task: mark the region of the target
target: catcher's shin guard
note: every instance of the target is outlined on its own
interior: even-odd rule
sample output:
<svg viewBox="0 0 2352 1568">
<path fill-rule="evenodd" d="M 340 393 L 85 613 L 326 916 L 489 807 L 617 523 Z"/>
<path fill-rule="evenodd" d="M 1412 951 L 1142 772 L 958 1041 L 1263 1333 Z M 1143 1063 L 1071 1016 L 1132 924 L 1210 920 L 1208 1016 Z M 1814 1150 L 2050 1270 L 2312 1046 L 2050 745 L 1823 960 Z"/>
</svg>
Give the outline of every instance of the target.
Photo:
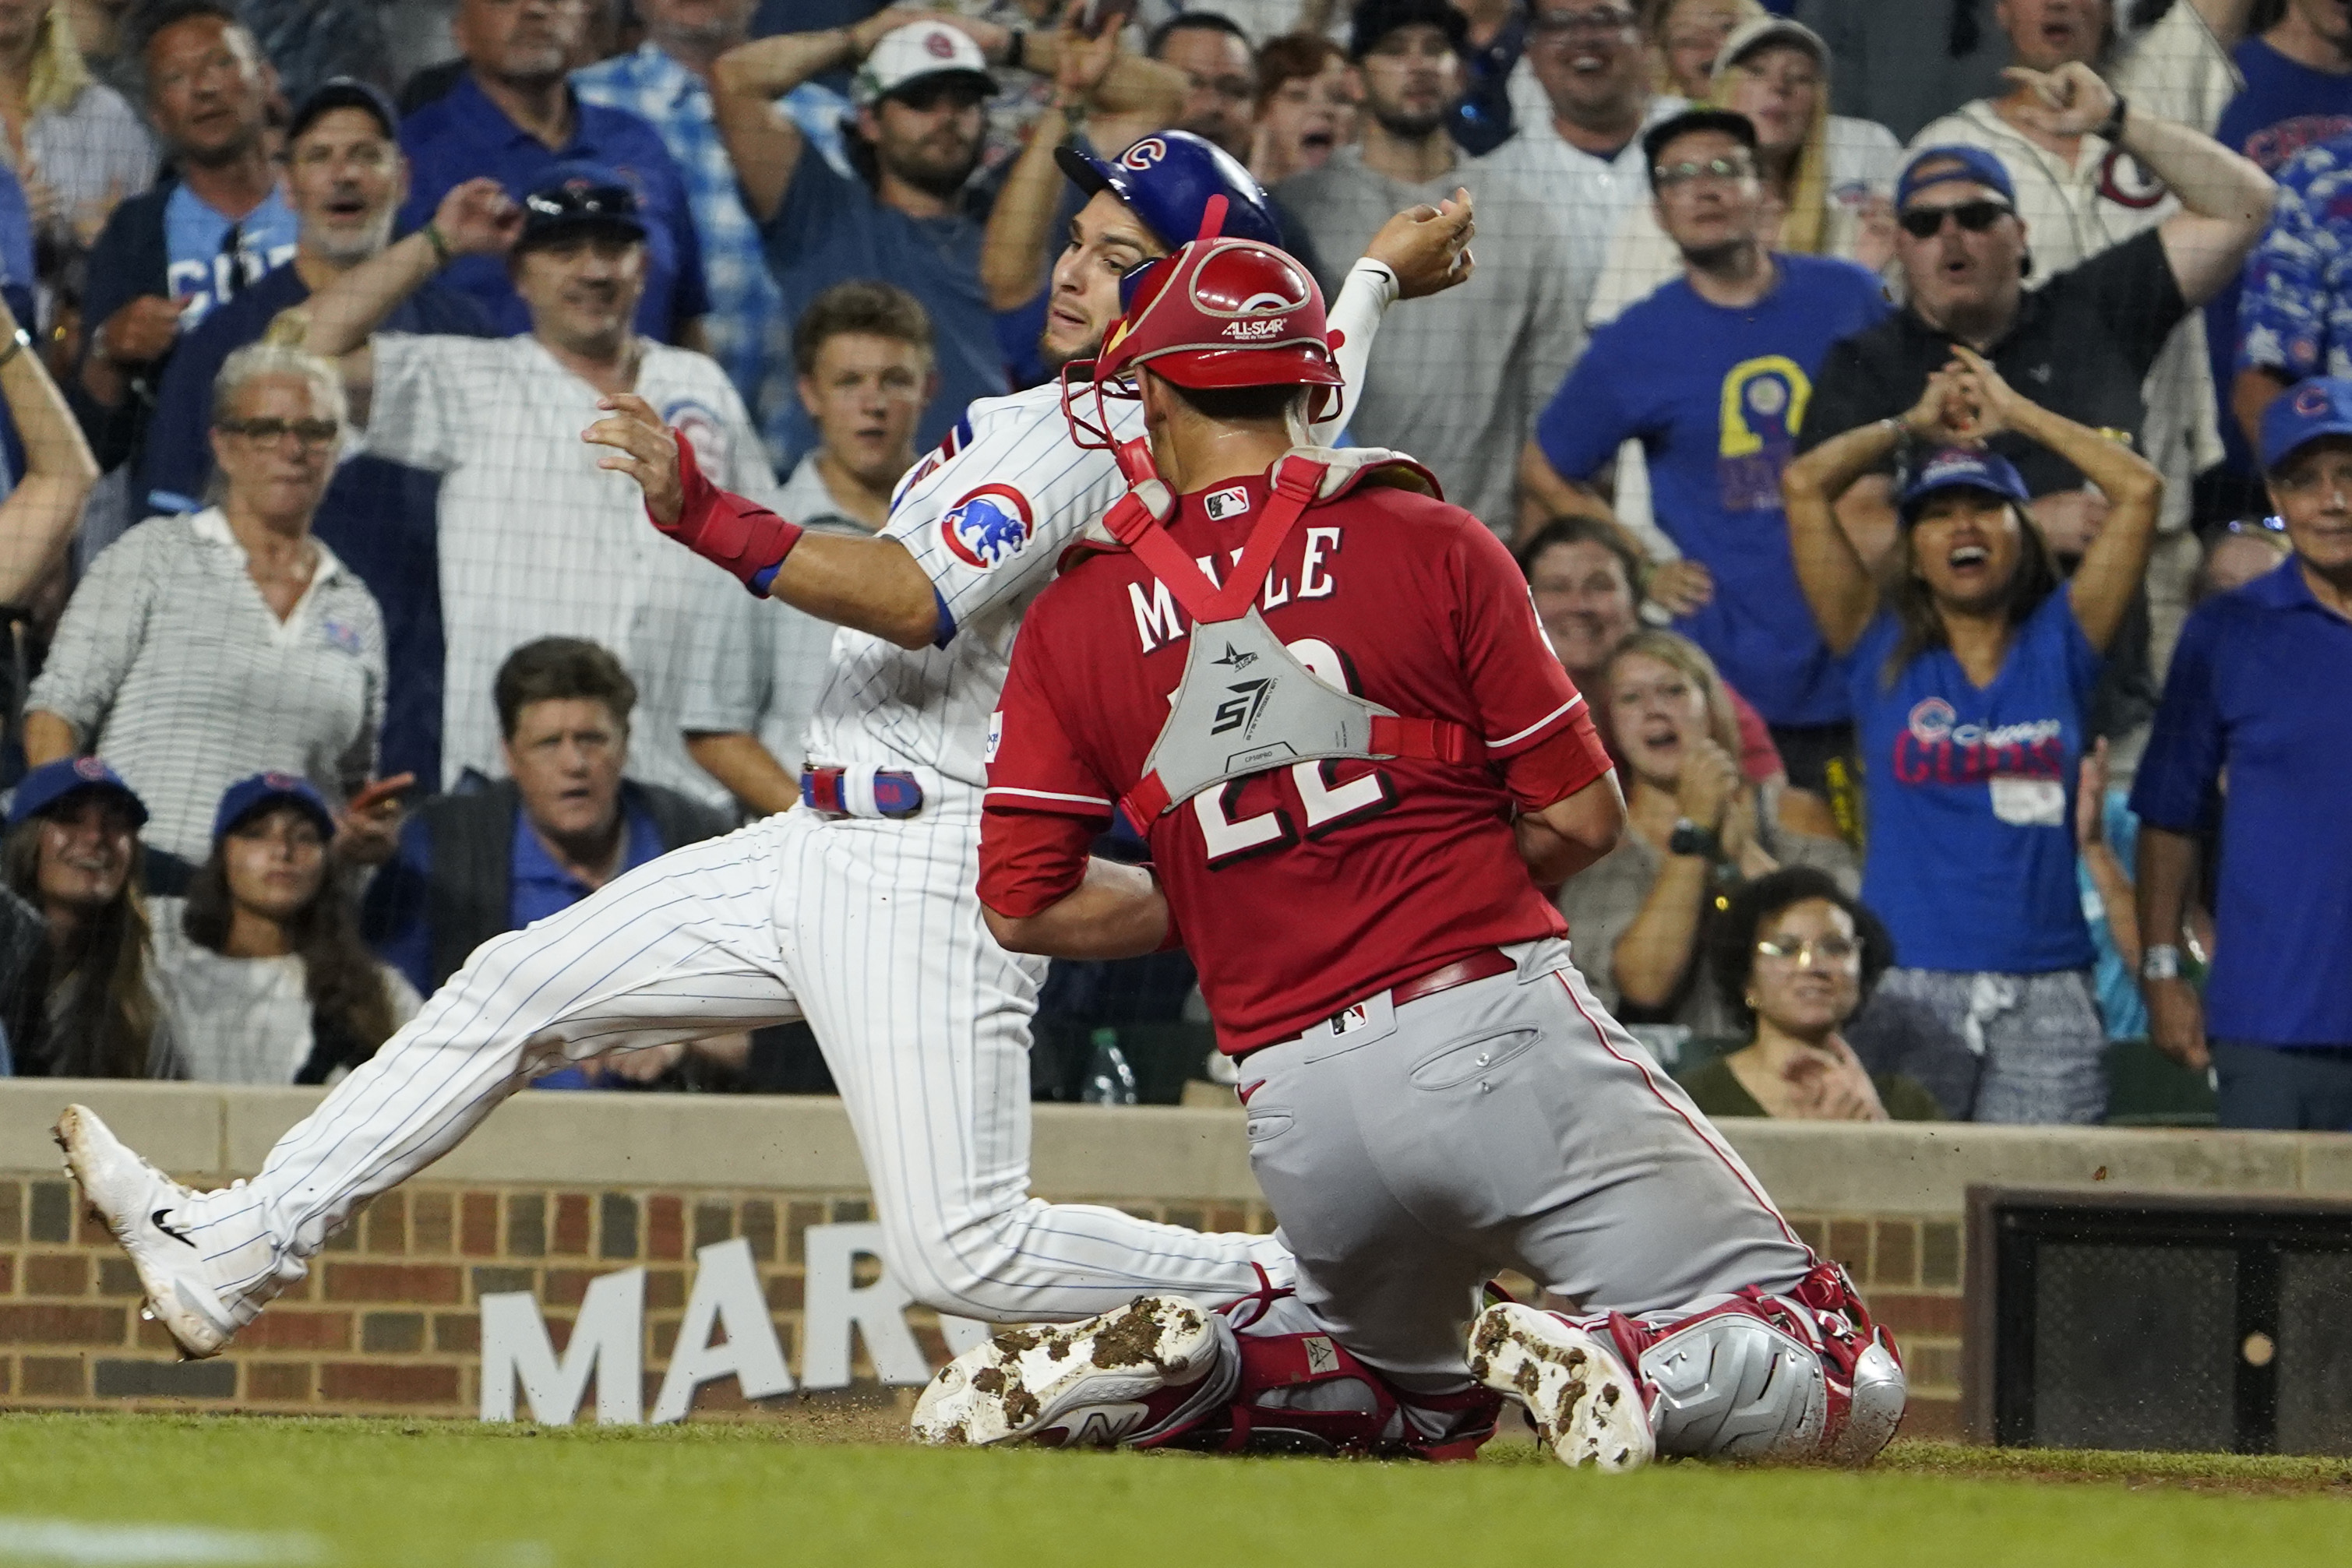
<svg viewBox="0 0 2352 1568">
<path fill-rule="evenodd" d="M 1743 1458 L 1818 1456 L 1863 1464 L 1882 1449 L 1901 1420 L 1907 1386 L 1893 1337 L 1874 1323 L 1842 1268 L 1825 1261 L 1784 1296 L 1748 1289 L 1688 1316 L 1583 1320 L 1606 1330 L 1642 1378 L 1660 1454 Z"/>
</svg>

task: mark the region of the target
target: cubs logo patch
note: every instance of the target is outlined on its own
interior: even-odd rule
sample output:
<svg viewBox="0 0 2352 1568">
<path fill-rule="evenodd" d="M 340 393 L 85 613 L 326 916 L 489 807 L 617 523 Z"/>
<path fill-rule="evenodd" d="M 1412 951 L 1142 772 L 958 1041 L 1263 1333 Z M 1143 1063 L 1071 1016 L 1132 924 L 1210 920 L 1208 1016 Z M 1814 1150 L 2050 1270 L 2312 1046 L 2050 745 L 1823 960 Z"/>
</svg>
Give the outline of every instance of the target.
<svg viewBox="0 0 2352 1568">
<path fill-rule="evenodd" d="M 678 401 L 661 411 L 661 418 L 691 443 L 698 465 L 717 483 L 725 471 L 729 450 L 724 427 L 716 411 L 698 402 L 689 399 Z"/>
<path fill-rule="evenodd" d="M 1159 136 L 1142 138 L 1119 155 L 1118 162 L 1125 167 L 1138 172 L 1150 169 L 1166 157 L 1168 149 L 1165 141 Z"/>
<path fill-rule="evenodd" d="M 328 617 L 322 621 L 322 631 L 326 640 L 330 645 L 348 654 L 358 656 L 362 653 L 362 641 L 360 630 L 355 624 L 337 617 Z"/>
<path fill-rule="evenodd" d="M 2329 410 L 2329 401 L 2326 389 L 2314 385 L 2304 385 L 2293 393 L 2292 411 L 2297 414 L 2308 417 L 2323 414 Z"/>
<path fill-rule="evenodd" d="M 1222 521 L 1241 515 L 1247 510 L 1248 494 L 1244 486 L 1237 486 L 1212 493 L 1204 500 L 1204 509 L 1212 521 Z"/>
<path fill-rule="evenodd" d="M 107 765 L 98 757 L 84 757 L 76 759 L 73 765 L 73 770 L 77 777 L 89 781 L 104 781 L 107 776 Z"/>
<path fill-rule="evenodd" d="M 992 570 L 1022 551 L 1034 528 L 1030 503 L 1020 491 L 1007 484 L 987 484 L 974 490 L 957 502 L 941 518 L 942 538 L 950 551 L 966 565 L 983 570 Z"/>
</svg>

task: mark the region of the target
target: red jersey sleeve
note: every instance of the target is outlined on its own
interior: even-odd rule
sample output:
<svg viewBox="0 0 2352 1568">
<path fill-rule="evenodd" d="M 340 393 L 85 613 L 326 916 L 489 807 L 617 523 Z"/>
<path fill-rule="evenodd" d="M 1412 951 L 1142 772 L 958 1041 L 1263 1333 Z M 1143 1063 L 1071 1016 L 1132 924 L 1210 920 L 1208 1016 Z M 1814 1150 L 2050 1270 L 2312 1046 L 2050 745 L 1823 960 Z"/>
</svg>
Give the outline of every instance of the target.
<svg viewBox="0 0 2352 1568">
<path fill-rule="evenodd" d="M 1112 792 L 1067 733 L 1045 673 L 1052 665 L 1050 612 L 1041 600 L 1017 640 L 999 708 L 991 716 L 986 749 L 989 780 L 983 805 L 979 890 L 982 901 L 998 913 L 1017 918 L 1037 914 L 1073 890 L 1083 878 L 1089 843 L 1113 812 Z"/>
<path fill-rule="evenodd" d="M 1610 767 L 1584 702 L 1545 637 L 1525 580 L 1507 551 L 1488 529 L 1470 519 L 1460 529 L 1451 555 L 1449 578 L 1457 601 L 1452 610 L 1460 639 L 1464 667 L 1479 722 L 1480 737 L 1496 760 L 1504 761 L 1569 731 L 1579 734 L 1586 768 L 1566 793 L 1598 777 Z M 1556 766 L 1549 771 L 1559 779 L 1571 778 L 1579 769 Z"/>
</svg>

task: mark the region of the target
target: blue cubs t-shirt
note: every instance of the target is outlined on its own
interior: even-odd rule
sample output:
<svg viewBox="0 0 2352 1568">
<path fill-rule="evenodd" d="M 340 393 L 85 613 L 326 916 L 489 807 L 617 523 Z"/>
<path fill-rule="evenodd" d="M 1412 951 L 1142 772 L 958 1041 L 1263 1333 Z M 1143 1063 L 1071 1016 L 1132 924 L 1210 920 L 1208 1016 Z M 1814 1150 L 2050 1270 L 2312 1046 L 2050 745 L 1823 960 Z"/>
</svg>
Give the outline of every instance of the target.
<svg viewBox="0 0 2352 1568">
<path fill-rule="evenodd" d="M 175 185 L 165 201 L 164 222 L 169 297 L 183 303 L 182 331 L 195 328 L 213 307 L 235 296 L 293 256 L 299 223 L 277 185 L 251 213 L 233 223 L 183 183 Z"/>
<path fill-rule="evenodd" d="M 1670 282 L 1602 328 L 1536 424 L 1535 438 L 1556 472 L 1581 482 L 1598 473 L 1625 439 L 1639 439 L 1648 460 L 1657 524 L 1685 555 L 1706 565 L 1716 583 L 1712 601 L 1674 625 L 1707 652 L 1731 684 L 1773 725 L 1796 726 L 1836 723 L 1851 712 L 1837 662 L 1822 641 L 1797 581 L 1780 493 L 1780 474 L 1791 458 L 1820 366 L 1835 341 L 1878 323 L 1891 309 L 1874 276 L 1846 260 L 1776 255 L 1780 277 L 1771 291 L 1750 307 L 1727 308 L 1706 302 L 1683 278 Z"/>
<path fill-rule="evenodd" d="M 1916 655 L 1889 684 L 1884 668 L 1901 634 L 1896 616 L 1885 611 L 1870 624 L 1850 656 L 1847 673 L 1864 775 L 1868 831 L 1862 895 L 1890 928 L 1900 965 L 1926 969 L 2033 974 L 2089 967 L 2096 956 L 2078 894 L 2072 808 L 2083 747 L 2084 706 L 2104 664 L 2072 611 L 2070 589 L 2060 588 L 2017 629 L 2005 664 L 1989 686 L 1975 686 L 1948 646 Z"/>
<path fill-rule="evenodd" d="M 2330 75 L 2294 61 L 2257 37 L 2248 37 L 2231 53 L 2245 86 L 2225 109 L 2213 132 L 2215 139 L 2272 173 L 2300 150 L 2352 131 L 2352 76 Z M 2209 352 L 2215 385 L 2226 411 L 2235 373 L 2241 278 L 2234 274 L 2205 307 Z M 2242 429 L 2226 413 L 2218 423 L 2231 468 L 2247 475 L 2257 468 Z"/>
</svg>

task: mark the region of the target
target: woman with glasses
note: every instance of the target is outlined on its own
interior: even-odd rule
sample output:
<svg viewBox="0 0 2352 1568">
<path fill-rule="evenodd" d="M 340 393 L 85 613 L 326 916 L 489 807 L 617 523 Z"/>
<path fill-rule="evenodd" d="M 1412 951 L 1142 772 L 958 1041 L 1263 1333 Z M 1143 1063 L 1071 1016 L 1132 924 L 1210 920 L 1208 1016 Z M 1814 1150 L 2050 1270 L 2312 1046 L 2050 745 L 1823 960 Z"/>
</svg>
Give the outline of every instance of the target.
<svg viewBox="0 0 2352 1568">
<path fill-rule="evenodd" d="M 1938 1103 L 1927 1088 L 1907 1075 L 1870 1072 L 1842 1033 L 1891 964 L 1891 940 L 1881 922 L 1832 878 L 1812 868 L 1790 867 L 1753 881 L 1730 895 L 1712 943 L 1714 979 L 1723 1006 L 1746 1024 L 1744 1043 L 1730 1053 L 1675 1075 L 1699 1108 L 1711 1117 L 1767 1116 L 1787 1119 L 1865 1121 L 1941 1119 Z"/>
<path fill-rule="evenodd" d="M 384 632 L 379 608 L 366 587 L 310 534 L 313 515 L 332 475 L 346 419 L 342 383 L 328 363 L 295 350 L 261 342 L 230 355 L 215 382 L 211 441 L 216 469 L 211 507 L 137 527 L 100 554 L 66 607 L 46 666 L 28 695 L 25 748 L 34 764 L 101 750 L 149 806 L 145 842 L 193 863 L 210 854 L 213 810 L 227 785 L 262 768 L 307 779 L 339 807 L 365 788 L 375 758 L 385 686 Z M 373 864 L 392 850 L 397 806 L 373 798 L 345 815 L 338 852 Z"/>
<path fill-rule="evenodd" d="M 1854 863 L 1821 798 L 1774 781 L 1757 785 L 1742 777 L 1740 735 L 1725 686 L 1712 661 L 1695 643 L 1669 631 L 1636 631 L 1610 655 L 1597 682 L 1627 803 L 1627 829 L 1612 852 L 1569 882 L 1555 899 L 1570 925 L 1582 970 L 1606 1007 L 1628 1023 L 1681 1025 L 1699 1035 L 1727 1035 L 1734 1025 L 1707 974 L 1707 933 L 1731 891 L 1745 882 L 1797 862 L 1853 878 Z"/>
<path fill-rule="evenodd" d="M 2088 700 L 2145 571 L 2164 484 L 2153 466 L 2121 442 L 2042 408 L 2011 390 L 1986 360 L 1959 345 L 1908 413 L 1843 432 L 1797 460 L 1781 477 L 1798 580 L 1826 644 L 1845 657 L 1865 781 L 1869 835 L 1862 891 L 1893 932 L 1905 965 L 1886 976 L 1886 990 L 1926 1006 L 1984 1061 L 1974 1118 L 2013 1123 L 2096 1123 L 2105 1112 L 2105 1034 L 2090 981 L 2095 954 L 2077 883 L 2076 792 L 2085 757 Z M 2029 492 L 2014 466 L 1981 444 L 2005 432 L 2047 449 L 2100 487 L 2112 509 L 2071 580 L 2060 582 L 2049 549 L 2023 517 Z M 1916 444 L 1898 500 L 1898 533 L 1885 576 L 1873 575 L 1832 513 L 1831 497 L 1887 464 L 1906 440 Z"/>
<path fill-rule="evenodd" d="M 217 805 L 211 854 L 195 873 L 185 898 L 159 898 L 151 904 L 156 970 L 188 1077 L 197 1082 L 275 1084 L 330 1082 L 364 1061 L 422 1006 L 417 994 L 399 972 L 377 961 L 361 938 L 356 914 L 333 873 L 328 852 L 337 824 L 325 800 L 309 782 L 290 775 L 265 773 L 232 784 Z"/>
</svg>

